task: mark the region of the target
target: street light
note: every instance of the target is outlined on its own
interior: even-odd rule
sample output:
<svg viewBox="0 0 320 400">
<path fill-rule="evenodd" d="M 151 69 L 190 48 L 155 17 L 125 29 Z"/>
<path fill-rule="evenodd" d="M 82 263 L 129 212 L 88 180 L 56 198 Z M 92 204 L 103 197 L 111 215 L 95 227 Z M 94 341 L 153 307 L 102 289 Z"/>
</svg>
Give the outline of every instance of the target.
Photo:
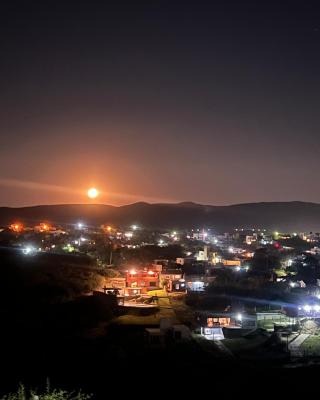
<svg viewBox="0 0 320 400">
<path fill-rule="evenodd" d="M 242 315 L 243 314 L 239 313 L 237 315 L 237 320 L 242 321 Z"/>
</svg>

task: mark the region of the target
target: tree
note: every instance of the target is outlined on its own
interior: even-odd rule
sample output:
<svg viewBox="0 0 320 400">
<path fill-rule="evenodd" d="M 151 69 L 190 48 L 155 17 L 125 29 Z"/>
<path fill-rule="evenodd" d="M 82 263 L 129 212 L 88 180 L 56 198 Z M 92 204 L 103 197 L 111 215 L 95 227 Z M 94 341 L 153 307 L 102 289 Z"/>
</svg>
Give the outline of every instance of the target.
<svg viewBox="0 0 320 400">
<path fill-rule="evenodd" d="M 257 249 L 252 260 L 252 266 L 251 271 L 254 273 L 271 273 L 272 271 L 281 267 L 280 259 L 278 255 L 276 253 L 268 251 L 266 248 L 259 248 L 261 249 Z"/>
</svg>

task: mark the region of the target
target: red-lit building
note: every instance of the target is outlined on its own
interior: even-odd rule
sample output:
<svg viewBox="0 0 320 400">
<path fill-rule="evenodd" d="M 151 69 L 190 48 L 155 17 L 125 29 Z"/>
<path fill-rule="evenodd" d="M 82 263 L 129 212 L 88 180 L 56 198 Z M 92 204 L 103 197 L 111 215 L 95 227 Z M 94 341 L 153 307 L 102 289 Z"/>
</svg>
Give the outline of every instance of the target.
<svg viewBox="0 0 320 400">
<path fill-rule="evenodd" d="M 160 287 L 160 276 L 159 272 L 150 269 L 148 270 L 131 270 L 127 272 L 126 277 L 126 292 L 130 295 L 135 294 L 146 293 L 147 291 L 156 289 Z"/>
</svg>

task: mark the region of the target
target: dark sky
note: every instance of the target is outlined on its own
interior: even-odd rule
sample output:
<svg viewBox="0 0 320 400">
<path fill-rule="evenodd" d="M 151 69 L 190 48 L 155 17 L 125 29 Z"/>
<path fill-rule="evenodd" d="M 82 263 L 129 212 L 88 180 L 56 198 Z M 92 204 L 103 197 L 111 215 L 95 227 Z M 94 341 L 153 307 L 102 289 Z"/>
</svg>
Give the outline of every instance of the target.
<svg viewBox="0 0 320 400">
<path fill-rule="evenodd" d="M 210 204 L 225 204 L 256 201 L 306 200 L 320 202 L 319 168 L 320 153 L 320 8 L 317 1 L 227 1 L 114 1 L 72 1 L 18 2 L 7 0 L 0 4 L 0 205 L 11 206 L 50 203 L 86 202 L 85 190 L 95 185 L 103 192 L 98 201 L 113 204 L 122 204 L 137 201 L 192 201 Z"/>
</svg>

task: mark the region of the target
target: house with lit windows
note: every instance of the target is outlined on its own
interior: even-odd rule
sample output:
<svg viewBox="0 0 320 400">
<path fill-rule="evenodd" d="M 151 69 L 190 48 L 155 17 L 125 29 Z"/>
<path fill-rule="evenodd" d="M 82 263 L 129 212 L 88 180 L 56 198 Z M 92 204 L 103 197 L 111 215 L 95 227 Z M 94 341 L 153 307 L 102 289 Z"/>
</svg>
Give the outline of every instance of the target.
<svg viewBox="0 0 320 400">
<path fill-rule="evenodd" d="M 164 286 L 165 286 L 168 292 L 186 292 L 186 284 L 184 279 L 184 275 L 181 269 L 166 269 L 161 272 L 161 281 Z"/>
<path fill-rule="evenodd" d="M 242 314 L 240 313 L 235 314 L 230 312 L 209 312 L 203 311 L 198 314 L 198 321 L 201 327 L 201 335 L 210 340 L 223 340 L 225 337 L 225 329 L 241 329 L 242 325 Z"/>
<path fill-rule="evenodd" d="M 125 290 L 126 294 L 130 296 L 133 295 L 137 295 L 146 293 L 149 291 L 157 289 L 160 287 L 160 273 L 152 269 L 147 269 L 139 270 L 133 269 L 126 272 L 126 286 Z"/>
</svg>

